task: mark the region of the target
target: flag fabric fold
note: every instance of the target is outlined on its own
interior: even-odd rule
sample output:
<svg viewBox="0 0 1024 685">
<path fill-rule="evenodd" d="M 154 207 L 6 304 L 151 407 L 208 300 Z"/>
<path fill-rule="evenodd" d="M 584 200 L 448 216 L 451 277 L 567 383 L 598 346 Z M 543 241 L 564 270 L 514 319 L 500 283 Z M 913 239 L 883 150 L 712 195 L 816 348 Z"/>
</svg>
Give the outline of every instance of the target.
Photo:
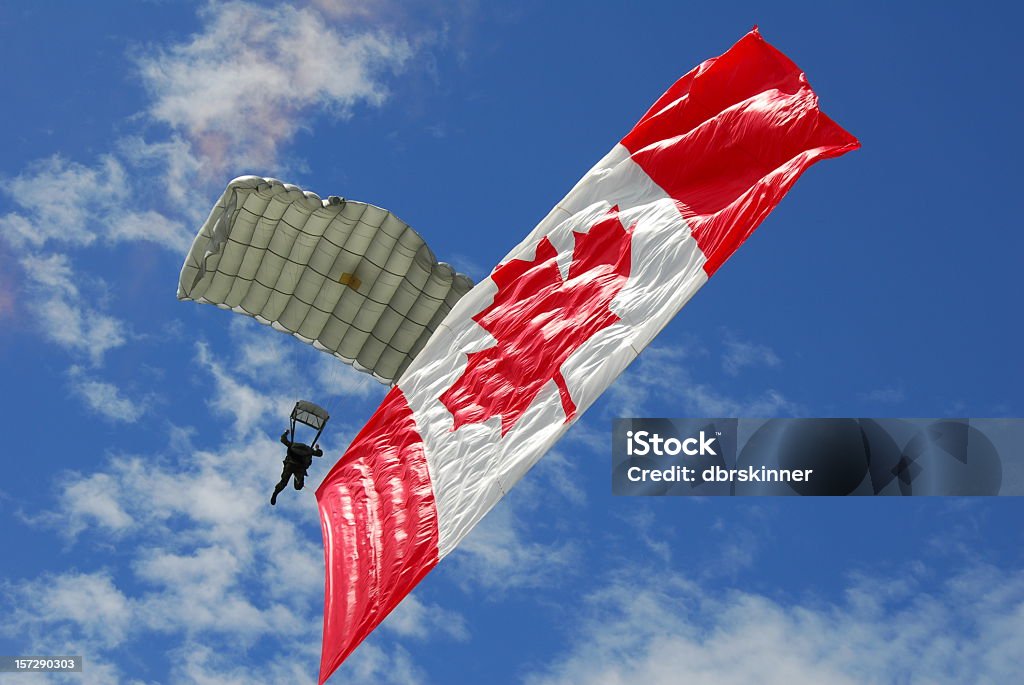
<svg viewBox="0 0 1024 685">
<path fill-rule="evenodd" d="M 859 147 L 858 142 L 819 110 L 817 98 L 800 69 L 754 30 L 720 57 L 708 60 L 678 80 L 622 139 L 491 273 L 458 302 L 317 491 L 325 546 L 326 576 L 321 684 L 439 560 L 445 557 L 568 429 L 767 216 L 806 168 L 815 162 Z"/>
</svg>

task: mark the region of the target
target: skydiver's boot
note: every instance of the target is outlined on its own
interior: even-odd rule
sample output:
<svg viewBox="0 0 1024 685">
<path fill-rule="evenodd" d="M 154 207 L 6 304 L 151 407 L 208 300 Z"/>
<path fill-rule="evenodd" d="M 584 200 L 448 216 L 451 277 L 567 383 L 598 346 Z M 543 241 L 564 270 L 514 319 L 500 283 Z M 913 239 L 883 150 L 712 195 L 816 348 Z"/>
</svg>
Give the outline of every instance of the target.
<svg viewBox="0 0 1024 685">
<path fill-rule="evenodd" d="M 276 501 L 278 494 L 286 488 L 292 475 L 291 471 L 286 463 L 279 482 L 275 486 L 274 492 L 271 498 L 271 506 L 276 505 Z"/>
</svg>

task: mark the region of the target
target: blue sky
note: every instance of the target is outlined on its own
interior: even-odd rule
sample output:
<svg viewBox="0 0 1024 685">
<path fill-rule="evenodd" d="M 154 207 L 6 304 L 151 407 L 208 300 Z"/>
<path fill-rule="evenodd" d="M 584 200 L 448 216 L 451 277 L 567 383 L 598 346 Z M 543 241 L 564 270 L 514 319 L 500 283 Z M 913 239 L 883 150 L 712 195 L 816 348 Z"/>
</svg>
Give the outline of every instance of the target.
<svg viewBox="0 0 1024 685">
<path fill-rule="evenodd" d="M 0 165 L 0 345 L 7 466 L 0 487 L 0 653 L 81 653 L 88 659 L 83 683 L 315 683 L 321 622 L 322 554 L 313 490 L 286 492 L 274 511 L 265 502 L 281 468 L 277 436 L 296 397 L 316 399 L 333 409 L 324 458 L 310 473 L 315 485 L 384 395 L 382 387 L 319 353 L 242 317 L 174 300 L 178 268 L 192 236 L 229 179 L 250 172 L 387 207 L 419 230 L 440 257 L 481 278 L 677 78 L 699 62 L 724 51 L 753 25 L 805 69 L 827 112 L 861 140 L 863 149 L 812 168 L 781 205 L 582 421 L 352 657 L 332 683 L 740 683 L 917 683 L 1009 682 L 1024 648 L 1021 499 L 711 500 L 611 498 L 609 475 L 610 426 L 616 416 L 1021 416 L 1021 265 L 1020 10 L 1010 4 L 919 9 L 861 2 L 855 6 L 646 3 L 309 3 L 24 3 L 0 9 L 4 142 Z M 64 682 L 19 674 L 0 682 Z"/>
</svg>

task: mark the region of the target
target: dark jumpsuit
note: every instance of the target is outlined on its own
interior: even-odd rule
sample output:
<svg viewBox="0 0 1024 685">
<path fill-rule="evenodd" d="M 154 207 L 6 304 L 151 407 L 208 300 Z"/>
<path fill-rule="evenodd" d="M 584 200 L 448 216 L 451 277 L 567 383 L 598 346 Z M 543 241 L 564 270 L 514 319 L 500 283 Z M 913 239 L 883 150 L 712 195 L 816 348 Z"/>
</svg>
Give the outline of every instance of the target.
<svg viewBox="0 0 1024 685">
<path fill-rule="evenodd" d="M 293 442 L 288 439 L 287 432 L 281 435 L 281 442 L 288 447 L 287 454 L 284 460 L 282 473 L 280 482 L 275 486 L 274 497 L 286 487 L 290 478 L 294 476 L 294 486 L 296 490 L 301 490 L 304 485 L 304 480 L 307 474 L 307 469 L 311 466 L 313 457 L 320 457 L 323 453 L 320 448 L 315 449 L 301 442 Z"/>
</svg>

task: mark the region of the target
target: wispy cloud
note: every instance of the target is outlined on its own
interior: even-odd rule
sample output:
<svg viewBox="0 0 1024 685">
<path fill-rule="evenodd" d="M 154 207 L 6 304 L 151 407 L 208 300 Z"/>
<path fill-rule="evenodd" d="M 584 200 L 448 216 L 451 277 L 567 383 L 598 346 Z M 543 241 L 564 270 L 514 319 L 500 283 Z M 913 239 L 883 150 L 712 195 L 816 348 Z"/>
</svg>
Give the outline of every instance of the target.
<svg viewBox="0 0 1024 685">
<path fill-rule="evenodd" d="M 580 474 L 579 464 L 589 465 L 591 461 L 590 452 L 584 452 L 582 456 L 571 457 L 573 445 L 580 443 L 581 439 L 568 440 L 559 448 L 548 452 L 536 466 L 537 476 L 545 481 L 543 488 L 554 491 L 561 499 L 575 506 L 583 506 L 586 502 L 586 494 L 584 488 L 579 484 Z M 581 431 L 577 436 L 583 436 Z"/>
<path fill-rule="evenodd" d="M 623 516 L 624 521 L 629 524 L 645 547 L 659 559 L 666 564 L 671 561 L 672 545 L 666 540 L 664 535 L 658 532 L 658 520 L 654 513 L 645 502 L 640 502 L 636 508 Z"/>
<path fill-rule="evenodd" d="M 146 140 L 142 135 L 128 134 L 118 140 L 115 145 L 116 153 L 138 178 L 148 182 L 144 187 L 151 191 L 144 194 L 145 200 L 167 206 L 192 227 L 205 219 L 210 209 L 208 197 L 215 183 L 211 178 L 209 184 L 198 183 L 205 160 L 193 150 L 191 143 L 181 133 L 174 133 L 163 139 Z M 217 183 L 226 179 L 217 179 Z"/>
<path fill-rule="evenodd" d="M 266 418 L 277 417 L 282 421 L 289 415 L 293 401 L 292 396 L 283 394 L 271 395 L 260 391 L 252 385 L 242 382 L 233 374 L 227 371 L 211 352 L 206 343 L 196 343 L 196 359 L 200 367 L 204 369 L 214 384 L 214 393 L 205 400 L 218 413 L 232 418 L 237 435 L 247 435 L 253 433 Z"/>
<path fill-rule="evenodd" d="M 77 271 L 73 251 L 97 245 L 107 246 L 127 241 L 146 241 L 181 252 L 191 241 L 183 225 L 156 211 L 138 211 L 132 208 L 132 191 L 124 165 L 108 154 L 94 166 L 89 167 L 55 156 L 35 163 L 19 176 L 5 181 L 0 187 L 14 209 L 0 217 L 0 234 L 17 256 L 23 287 L 28 297 L 28 305 L 20 312 L 35 321 L 43 337 L 73 353 L 87 356 L 95 366 L 101 364 L 106 353 L 127 343 L 132 336 L 124 321 L 108 312 L 109 287 L 105 281 L 91 276 L 82 277 Z M 45 252 L 54 245 L 61 245 L 63 252 Z"/>
<path fill-rule="evenodd" d="M 278 385 L 295 383 L 299 371 L 298 356 L 300 352 L 294 338 L 290 338 L 248 317 L 236 316 L 228 320 L 235 355 L 232 370 L 237 375 L 253 382 L 261 382 Z"/>
<path fill-rule="evenodd" d="M 55 156 L 35 162 L 19 175 L 3 183 L 0 188 L 17 210 L 0 217 L 0 232 L 16 245 L 30 245 L 37 248 L 52 240 L 74 245 L 88 245 L 97 239 L 94 223 L 96 215 L 104 215 L 121 207 L 129 194 L 124 168 L 114 157 L 108 155 L 101 158 L 96 167 L 90 167 Z"/>
<path fill-rule="evenodd" d="M 8 319 L 14 316 L 16 308 L 16 287 L 15 280 L 11 272 L 16 268 L 12 259 L 0 249 L 0 320 Z"/>
<path fill-rule="evenodd" d="M 28 281 L 27 289 L 31 300 L 29 308 L 33 313 L 42 335 L 66 350 L 88 357 L 94 365 L 100 365 L 106 352 L 126 344 L 128 327 L 124 322 L 101 311 L 90 304 L 105 297 L 106 284 L 94 281 L 91 285 L 95 293 L 87 300 L 77 284 L 81 282 L 72 269 L 70 259 L 61 253 L 44 256 L 28 255 L 21 259 L 20 265 Z"/>
<path fill-rule="evenodd" d="M 322 111 L 344 119 L 358 103 L 379 107 L 388 94 L 381 76 L 401 68 L 413 55 L 411 44 L 404 38 L 381 31 L 347 31 L 326 21 L 325 14 L 314 8 L 289 5 L 262 6 L 240 2 L 210 4 L 200 12 L 204 27 L 186 42 L 166 47 L 156 47 L 137 56 L 138 69 L 153 100 L 146 113 L 187 137 L 212 174 L 222 174 L 226 168 L 262 168 L 276 165 L 279 148 L 301 128 L 309 111 Z M 336 2 L 328 8 L 337 16 Z"/>
<path fill-rule="evenodd" d="M 854 582 L 851 600 L 838 604 L 801 604 L 741 591 L 715 596 L 705 595 L 697 584 L 677 576 L 659 574 L 657 584 L 636 580 L 647 576 L 642 572 L 622 573 L 588 598 L 584 615 L 572 630 L 571 645 L 553 663 L 524 679 L 530 685 L 558 685 L 562 683 L 649 683 L 653 685 L 757 682 L 782 685 L 878 683 L 889 684 L 916 682 L 941 685 L 971 682 L 1011 682 L 1019 671 L 1019 654 L 1024 642 L 1024 574 L 989 568 L 967 568 L 935 589 L 925 588 L 911 577 L 895 585 L 882 578 Z M 867 590 L 874 601 L 864 604 L 862 590 Z M 890 592 L 874 591 L 888 586 Z"/>
<path fill-rule="evenodd" d="M 352 398 L 371 399 L 382 400 L 387 387 L 366 373 L 360 372 L 338 359 L 321 353 L 317 355 L 315 371 L 317 384 L 321 392 L 329 398 Z"/>
<path fill-rule="evenodd" d="M 449 557 L 449 566 L 457 581 L 467 589 L 481 588 L 496 596 L 511 590 L 543 586 L 566 571 L 578 557 L 579 551 L 574 541 L 565 540 L 539 541 L 536 535 L 527 534 L 523 522 L 513 509 L 510 500 L 506 497 L 473 530 Z"/>
<path fill-rule="evenodd" d="M 609 401 L 616 406 L 619 416 L 645 416 L 648 402 L 669 399 L 681 406 L 682 411 L 689 415 L 715 417 L 742 416 L 774 416 L 800 413 L 800 407 L 777 390 L 769 388 L 753 396 L 738 398 L 721 391 L 710 384 L 696 380 L 688 367 L 691 357 L 688 346 L 667 347 L 651 345 L 608 391 Z"/>
<path fill-rule="evenodd" d="M 752 342 L 739 340 L 727 336 L 723 342 L 722 367 L 725 372 L 732 376 L 737 376 L 745 367 L 777 367 L 781 365 L 781 360 L 778 356 L 770 347 Z"/>
<path fill-rule="evenodd" d="M 192 241 L 191 232 L 181 223 L 153 210 L 126 211 L 110 217 L 109 231 L 106 235 L 112 242 L 143 241 L 152 242 L 165 247 L 176 253 L 185 254 Z"/>
<path fill-rule="evenodd" d="M 418 685 L 428 682 L 426 675 L 414 661 L 408 651 L 401 647 L 387 651 L 371 640 L 362 645 L 345 662 L 345 681 L 357 685 Z"/>
<path fill-rule="evenodd" d="M 737 578 L 739 573 L 753 566 L 758 554 L 765 545 L 765 540 L 771 537 L 771 530 L 756 530 L 749 525 L 749 521 L 742 520 L 735 516 L 728 519 L 717 518 L 712 527 L 720 544 L 714 550 L 714 560 L 706 565 L 706 576 Z"/>
<path fill-rule="evenodd" d="M 112 383 L 98 380 L 90 376 L 80 366 L 72 366 L 69 372 L 72 390 L 83 399 L 91 410 L 112 421 L 128 423 L 134 423 L 146 413 L 149 404 L 148 400 L 133 400 L 126 398 L 118 387 Z"/>
<path fill-rule="evenodd" d="M 888 405 L 902 403 L 906 398 L 905 389 L 900 385 L 877 388 L 860 394 L 860 399 L 873 404 L 883 404 Z"/>
<path fill-rule="evenodd" d="M 29 615 L 27 606 L 15 610 L 14 623 L 33 623 L 37 621 L 60 624 L 71 623 L 77 625 L 87 639 L 96 640 L 108 648 L 124 640 L 131 625 L 132 612 L 131 601 L 116 586 L 109 574 L 103 572 L 91 573 L 80 573 L 70 572 L 63 574 L 48 574 L 38 579 L 17 586 L 17 591 L 30 593 L 34 598 L 30 605 L 33 615 Z"/>
<path fill-rule="evenodd" d="M 402 637 L 422 640 L 434 636 L 443 635 L 455 640 L 464 641 L 469 639 L 469 633 L 464 617 L 460 614 L 437 605 L 422 602 L 415 593 L 407 596 L 382 624 L 381 627 Z"/>
<path fill-rule="evenodd" d="M 89 246 L 100 240 L 110 244 L 129 241 L 148 241 L 175 251 L 181 251 L 189 245 L 192 237 L 182 223 L 151 209 L 141 211 L 136 209 L 133 188 L 126 166 L 113 155 L 103 155 L 94 166 L 88 166 L 56 156 L 35 162 L 15 178 L 6 180 L 0 187 L 15 210 L 0 216 L 0 233 L 16 248 L 43 248 L 48 242 L 60 243 L 70 248 Z"/>
</svg>

